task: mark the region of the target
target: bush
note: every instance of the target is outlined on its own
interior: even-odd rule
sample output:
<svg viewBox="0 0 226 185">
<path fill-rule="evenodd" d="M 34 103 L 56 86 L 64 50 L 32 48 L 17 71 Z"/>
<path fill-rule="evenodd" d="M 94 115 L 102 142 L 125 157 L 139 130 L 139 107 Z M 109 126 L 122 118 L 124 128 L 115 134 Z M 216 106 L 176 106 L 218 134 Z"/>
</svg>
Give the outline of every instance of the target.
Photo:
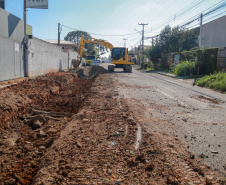
<svg viewBox="0 0 226 185">
<path fill-rule="evenodd" d="M 213 74 L 215 75 L 206 76 L 200 79 L 196 82 L 196 85 L 203 87 L 206 87 L 216 90 L 223 92 L 226 92 L 226 73 L 221 73 L 223 74 Z"/>
<path fill-rule="evenodd" d="M 208 75 L 211 73 L 213 74 L 217 69 L 217 62 L 218 48 L 209 48 L 207 49 L 200 49 L 188 51 L 181 52 L 180 55 L 180 60 L 183 61 L 187 60 L 191 61 L 195 61 L 199 63 L 199 74 L 202 75 Z"/>
<path fill-rule="evenodd" d="M 184 61 L 184 62 L 177 64 L 174 69 L 174 74 L 178 76 L 192 76 L 197 75 L 197 66 L 195 62 L 188 61 Z"/>
<path fill-rule="evenodd" d="M 150 63 L 145 62 L 147 63 L 142 63 L 142 68 L 145 69 L 150 68 Z"/>
</svg>

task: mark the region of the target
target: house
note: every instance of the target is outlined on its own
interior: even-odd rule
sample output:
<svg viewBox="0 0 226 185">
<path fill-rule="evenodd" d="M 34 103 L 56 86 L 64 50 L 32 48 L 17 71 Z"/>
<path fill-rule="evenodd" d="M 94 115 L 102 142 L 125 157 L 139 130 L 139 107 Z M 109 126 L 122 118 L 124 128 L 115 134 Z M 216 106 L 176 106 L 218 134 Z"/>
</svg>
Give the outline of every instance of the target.
<svg viewBox="0 0 226 185">
<path fill-rule="evenodd" d="M 64 50 L 77 50 L 78 46 L 78 45 L 69 41 L 61 40 L 60 41 L 60 46 L 63 47 Z M 58 40 L 52 40 L 48 39 L 47 41 L 46 39 L 46 42 L 56 45 L 58 45 Z"/>
<path fill-rule="evenodd" d="M 203 48 L 207 48 L 218 47 L 222 49 L 226 47 L 226 31 L 225 33 L 226 27 L 226 15 L 219 18 L 207 23 L 203 25 L 202 30 L 202 34 L 201 47 Z"/>
</svg>

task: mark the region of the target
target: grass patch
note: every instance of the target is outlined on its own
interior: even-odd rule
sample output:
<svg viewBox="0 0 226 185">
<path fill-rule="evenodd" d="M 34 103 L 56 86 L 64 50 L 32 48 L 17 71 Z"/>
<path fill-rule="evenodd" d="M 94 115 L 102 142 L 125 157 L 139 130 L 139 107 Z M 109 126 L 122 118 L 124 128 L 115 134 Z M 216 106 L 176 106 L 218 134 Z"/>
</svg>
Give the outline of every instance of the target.
<svg viewBox="0 0 226 185">
<path fill-rule="evenodd" d="M 223 92 L 226 92 L 226 73 L 219 73 L 221 74 L 217 74 L 206 76 L 205 76 L 197 81 L 196 84 L 198 86 L 211 88 L 211 89 Z"/>
<path fill-rule="evenodd" d="M 175 66 L 174 70 L 174 74 L 177 76 L 193 76 L 197 75 L 197 66 L 195 62 L 189 61 L 184 61 L 180 63 Z"/>
<path fill-rule="evenodd" d="M 152 68 L 149 68 L 149 67 L 145 69 L 148 71 L 154 71 L 156 69 Z"/>
</svg>

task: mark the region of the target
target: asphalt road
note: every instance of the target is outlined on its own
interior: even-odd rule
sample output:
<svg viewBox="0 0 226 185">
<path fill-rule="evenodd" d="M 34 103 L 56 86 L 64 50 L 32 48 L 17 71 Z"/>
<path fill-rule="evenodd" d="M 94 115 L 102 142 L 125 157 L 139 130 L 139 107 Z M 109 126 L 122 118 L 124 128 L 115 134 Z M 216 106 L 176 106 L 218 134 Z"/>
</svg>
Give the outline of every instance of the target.
<svg viewBox="0 0 226 185">
<path fill-rule="evenodd" d="M 118 89 L 121 96 L 129 100 L 130 106 L 134 106 L 134 110 L 136 110 L 143 119 L 145 127 L 148 131 L 164 133 L 178 137 L 187 148 L 206 164 L 210 166 L 216 171 L 224 175 L 226 174 L 226 98 L 226 94 L 222 94 L 208 89 L 195 86 L 182 80 L 175 79 L 155 73 L 146 73 L 133 69 L 133 73 L 123 73 L 121 69 L 116 69 L 115 76 L 118 82 Z M 131 102 L 136 102 L 135 104 Z"/>
</svg>

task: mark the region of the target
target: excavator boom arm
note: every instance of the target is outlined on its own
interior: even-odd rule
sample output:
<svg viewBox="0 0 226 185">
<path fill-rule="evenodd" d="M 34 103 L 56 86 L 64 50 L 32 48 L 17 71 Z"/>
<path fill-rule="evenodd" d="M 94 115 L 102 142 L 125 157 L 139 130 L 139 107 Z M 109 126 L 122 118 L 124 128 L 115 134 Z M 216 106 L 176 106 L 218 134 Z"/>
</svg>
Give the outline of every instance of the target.
<svg viewBox="0 0 226 185">
<path fill-rule="evenodd" d="M 83 52 L 84 51 L 85 43 L 89 43 L 98 45 L 98 44 L 108 48 L 112 51 L 113 47 L 114 46 L 110 43 L 102 40 L 92 38 L 89 40 L 85 40 L 83 35 L 82 37 L 81 35 L 80 46 L 79 44 L 78 55 L 78 61 L 79 59 L 81 64 Z"/>
</svg>

